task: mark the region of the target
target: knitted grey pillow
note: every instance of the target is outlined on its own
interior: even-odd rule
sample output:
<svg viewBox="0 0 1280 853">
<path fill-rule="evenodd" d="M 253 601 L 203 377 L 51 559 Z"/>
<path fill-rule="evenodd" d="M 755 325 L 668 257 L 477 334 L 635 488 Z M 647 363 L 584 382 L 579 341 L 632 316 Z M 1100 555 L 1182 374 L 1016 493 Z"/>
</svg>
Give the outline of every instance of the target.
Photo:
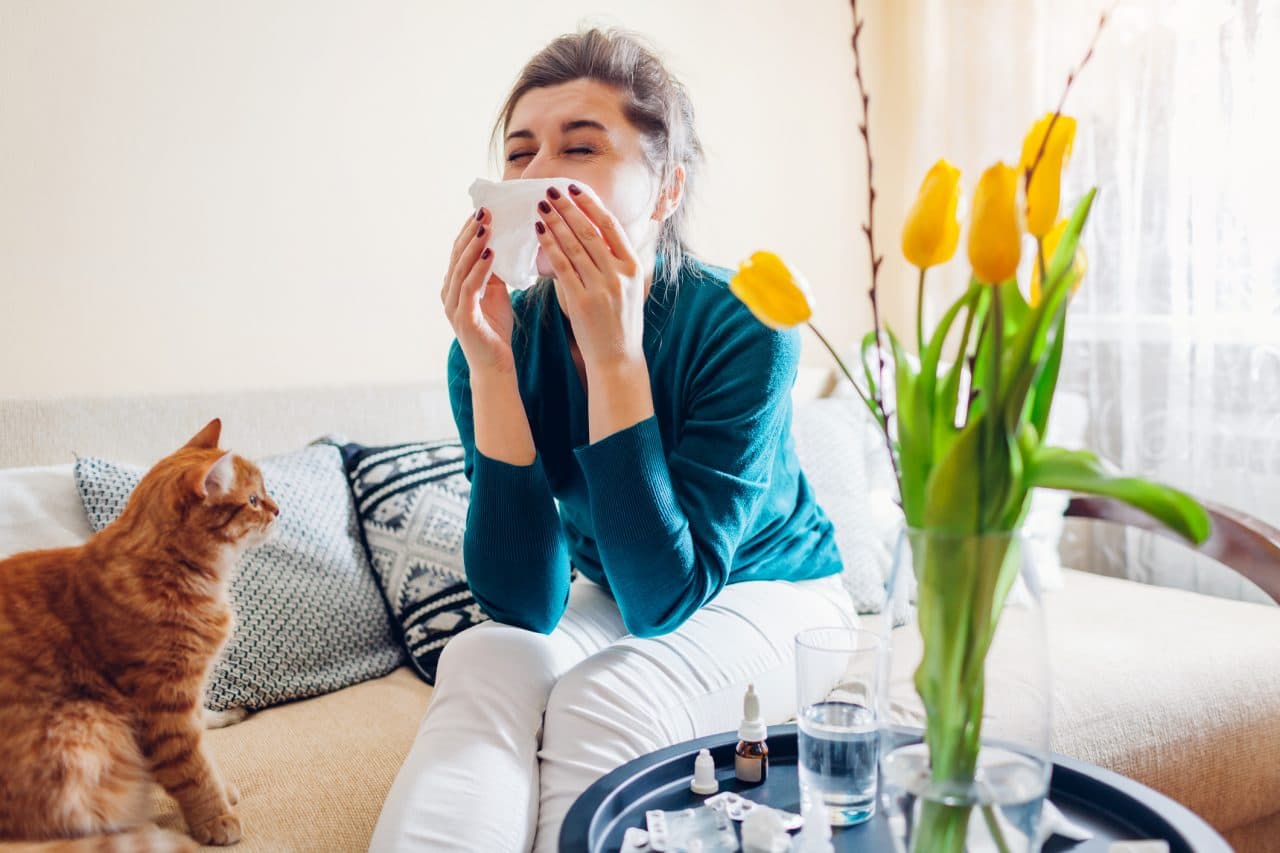
<svg viewBox="0 0 1280 853">
<path fill-rule="evenodd" d="M 230 595 L 235 616 L 234 633 L 213 670 L 205 703 L 213 711 L 236 707 L 257 709 L 290 700 L 322 694 L 388 673 L 405 660 L 360 539 L 357 517 L 338 448 L 319 445 L 259 462 L 267 490 L 281 508 L 277 534 L 269 543 L 245 553 L 230 584 Z M 145 469 L 86 456 L 75 463 L 75 479 L 92 528 L 99 531 L 118 516 Z"/>
</svg>

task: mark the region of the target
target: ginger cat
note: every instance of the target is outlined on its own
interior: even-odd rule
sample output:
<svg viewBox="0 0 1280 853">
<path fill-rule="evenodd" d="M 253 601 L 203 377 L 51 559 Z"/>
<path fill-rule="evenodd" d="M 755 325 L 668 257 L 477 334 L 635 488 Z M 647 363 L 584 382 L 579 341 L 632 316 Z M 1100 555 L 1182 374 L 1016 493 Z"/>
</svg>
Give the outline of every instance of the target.
<svg viewBox="0 0 1280 853">
<path fill-rule="evenodd" d="M 226 846 L 241 839 L 234 789 L 226 785 L 203 747 L 202 697 L 211 668 L 231 632 L 232 617 L 227 594 L 229 575 L 243 552 L 267 539 L 280 510 L 264 490 L 261 473 L 252 463 L 217 448 L 221 422 L 214 419 L 180 450 L 157 463 L 142 479 L 118 519 L 78 547 L 31 552 L 0 560 L 0 850 L 193 850 L 192 839 L 154 827 L 149 814 L 151 783 L 159 783 L 179 804 L 193 840 Z"/>
</svg>

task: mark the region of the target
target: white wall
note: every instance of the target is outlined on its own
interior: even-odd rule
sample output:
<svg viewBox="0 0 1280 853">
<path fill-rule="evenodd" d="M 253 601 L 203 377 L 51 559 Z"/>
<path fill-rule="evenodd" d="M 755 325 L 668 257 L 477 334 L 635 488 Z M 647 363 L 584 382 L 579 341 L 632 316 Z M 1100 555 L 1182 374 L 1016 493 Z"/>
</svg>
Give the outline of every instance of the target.
<svg viewBox="0 0 1280 853">
<path fill-rule="evenodd" d="M 451 333 L 439 310 L 438 291 L 452 238 L 469 208 L 466 186 L 491 168 L 486 144 L 492 119 L 519 67 L 553 36 L 588 23 L 622 24 L 651 36 L 691 90 L 709 160 L 694 220 L 694 248 L 711 261 L 731 266 L 755 248 L 772 247 L 805 271 L 817 287 L 822 326 L 834 340 L 850 341 L 866 326 L 863 167 L 856 128 L 848 4 L 840 0 L 552 1 L 529 3 L 131 0 L 0 0 L 0 396 L 233 389 L 440 378 Z M 827 364 L 812 338 L 805 338 L 808 363 Z M 884 229 L 885 251 L 895 252 L 896 229 Z"/>
</svg>

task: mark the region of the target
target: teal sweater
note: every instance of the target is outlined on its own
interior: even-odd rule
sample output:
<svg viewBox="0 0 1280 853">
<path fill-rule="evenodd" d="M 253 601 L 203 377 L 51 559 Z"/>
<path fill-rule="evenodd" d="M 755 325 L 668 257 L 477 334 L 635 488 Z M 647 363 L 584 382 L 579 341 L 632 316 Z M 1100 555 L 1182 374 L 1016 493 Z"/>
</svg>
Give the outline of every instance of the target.
<svg viewBox="0 0 1280 853">
<path fill-rule="evenodd" d="M 512 342 L 520 391 L 538 453 L 532 466 L 514 466 L 476 452 L 468 365 L 456 340 L 450 352 L 448 384 L 472 490 L 464 542 L 467 580 L 479 604 L 493 619 L 547 634 L 555 628 L 567 604 L 571 565 L 613 594 L 628 632 L 645 638 L 673 631 L 729 583 L 765 579 L 797 580 L 831 575 L 842 569 L 831 527 L 799 466 L 791 435 L 791 398 L 800 348 L 799 333 L 773 331 L 760 324 L 727 288 L 728 271 L 691 262 L 674 285 L 654 282 L 646 308 L 643 348 L 650 374 L 655 416 L 590 444 L 587 397 L 571 357 L 564 318 L 551 289 L 542 300 L 522 291 L 512 297 L 517 323 Z"/>
</svg>

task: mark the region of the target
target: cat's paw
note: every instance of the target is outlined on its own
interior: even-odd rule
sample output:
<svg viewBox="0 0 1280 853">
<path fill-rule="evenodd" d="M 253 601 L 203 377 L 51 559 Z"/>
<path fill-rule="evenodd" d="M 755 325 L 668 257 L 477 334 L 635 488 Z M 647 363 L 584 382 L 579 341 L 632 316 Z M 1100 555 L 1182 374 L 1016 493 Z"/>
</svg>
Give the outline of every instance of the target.
<svg viewBox="0 0 1280 853">
<path fill-rule="evenodd" d="M 241 840 L 241 829 L 239 818 L 231 811 L 190 827 L 190 835 L 198 842 L 203 845 L 212 845 L 223 846 L 235 844 Z"/>
<path fill-rule="evenodd" d="M 206 729 L 214 729 L 223 728 L 243 721 L 250 713 L 243 707 L 233 707 L 222 711 L 213 711 L 206 708 L 202 710 L 203 721 Z"/>
<path fill-rule="evenodd" d="M 231 783 L 227 783 L 225 790 L 227 798 L 230 804 L 234 806 L 240 802 L 240 793 L 237 787 Z"/>
</svg>

